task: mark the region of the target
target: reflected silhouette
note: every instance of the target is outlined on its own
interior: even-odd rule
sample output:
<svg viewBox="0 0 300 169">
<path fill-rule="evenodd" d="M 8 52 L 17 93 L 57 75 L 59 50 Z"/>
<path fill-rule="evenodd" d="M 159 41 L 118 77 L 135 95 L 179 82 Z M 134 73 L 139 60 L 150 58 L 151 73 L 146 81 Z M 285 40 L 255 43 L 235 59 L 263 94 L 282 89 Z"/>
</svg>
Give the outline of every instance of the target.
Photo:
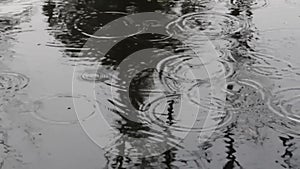
<svg viewBox="0 0 300 169">
<path fill-rule="evenodd" d="M 126 12 L 130 13 L 145 12 L 151 12 L 159 10 L 160 11 L 168 11 L 169 6 L 170 6 L 168 1 L 163 1 L 153 0 L 149 1 L 145 0 L 122 0 L 124 1 L 116 0 L 112 0 L 108 1 L 102 0 L 95 1 L 89 0 L 83 0 L 83 1 L 87 6 L 87 7 L 95 9 L 99 11 L 111 11 Z"/>
<path fill-rule="evenodd" d="M 117 0 L 109 1 L 98 1 L 86 0 L 70 1 L 72 0 L 64 1 L 54 1 L 50 0 L 45 2 L 43 6 L 43 10 L 49 24 L 49 33 L 53 35 L 63 46 L 57 42 L 50 42 L 46 45 L 54 47 L 63 47 L 63 50 L 66 56 L 71 58 L 75 58 L 88 57 L 80 55 L 80 50 L 84 45 L 89 37 L 85 35 L 86 32 L 81 32 L 81 30 L 76 29 L 78 20 L 80 24 L 82 24 L 84 20 L 84 27 L 88 34 L 92 34 L 104 25 L 118 18 L 132 13 L 162 11 L 160 12 L 170 11 L 170 9 L 172 2 L 167 1 L 163 1 L 159 2 L 155 0 L 156 1 L 138 0 L 127 0 L 121 1 Z"/>
<path fill-rule="evenodd" d="M 144 156 L 154 156 L 170 149 L 171 147 L 176 146 L 176 142 L 171 140 L 178 140 L 167 128 L 153 124 L 152 124 L 144 117 L 147 111 L 140 111 L 140 107 L 146 103 L 149 99 L 151 91 L 156 89 L 155 81 L 158 81 L 158 72 L 155 68 L 156 63 L 163 58 L 153 57 L 155 53 L 148 52 L 141 57 L 141 56 L 137 54 L 138 59 L 131 55 L 144 49 L 163 49 L 178 43 L 161 43 L 150 41 L 159 35 L 147 34 L 142 34 L 128 38 L 120 42 L 109 51 L 106 56 L 99 60 L 104 65 L 117 72 L 112 90 L 116 93 L 108 101 L 111 106 L 110 113 L 115 113 L 122 118 L 119 120 L 114 120 L 114 124 L 112 126 L 119 132 L 120 136 L 117 136 L 109 150 L 115 154 L 119 154 L 115 158 L 116 164 L 111 164 L 122 168 L 123 164 L 123 158 L 127 157 L 128 159 L 137 158 L 141 161 L 141 166 L 148 166 L 152 164 L 147 160 L 151 157 L 144 158 Z M 146 68 L 150 65 L 154 65 L 153 68 Z M 148 63 L 148 65 L 140 64 L 143 62 Z M 157 94 L 160 95 L 164 93 L 164 92 Z M 150 91 L 149 93 L 142 91 Z"/>
<path fill-rule="evenodd" d="M 80 53 L 81 49 L 94 32 L 106 24 L 116 19 L 132 13 L 161 11 L 160 12 L 181 15 L 197 12 L 204 12 L 213 10 L 215 1 L 197 1 L 193 0 L 181 1 L 116 0 L 108 1 L 101 0 L 55 1 L 47 0 L 42 7 L 49 26 L 49 33 L 59 42 L 49 42 L 48 46 L 61 47 L 63 51 L 68 57 L 80 58 L 91 57 L 91 62 L 99 63 L 106 69 L 113 72 L 105 77 L 105 84 L 111 87 L 106 91 L 112 95 L 99 94 L 97 99 L 108 97 L 104 104 L 108 114 L 112 115 L 111 125 L 117 132 L 107 149 L 110 153 L 106 152 L 107 163 L 106 168 L 180 168 L 175 165 L 181 163 L 189 164 L 189 158 L 202 158 L 193 154 L 183 157 L 179 157 L 180 153 L 187 146 L 193 147 L 197 151 L 206 151 L 197 149 L 197 145 L 179 145 L 176 141 L 180 140 L 169 127 L 176 126 L 176 111 L 179 111 L 176 99 L 172 97 L 167 99 L 165 107 L 165 114 L 161 114 L 160 120 L 164 122 L 165 126 L 154 124 L 147 118 L 148 109 L 140 110 L 143 106 L 157 98 L 172 94 L 164 85 L 159 85 L 162 74 L 156 67 L 158 63 L 170 55 L 157 55 L 157 51 L 161 52 L 164 50 L 174 54 L 184 52 L 183 45 L 180 41 L 162 35 L 152 34 L 142 34 L 130 36 L 117 44 L 105 54 L 98 51 L 96 46 L 87 52 Z M 252 22 L 253 16 L 253 0 L 239 0 L 230 2 L 235 5 L 228 5 L 229 14 L 240 19 L 240 22 L 245 23 L 248 27 L 223 38 L 217 37 L 215 41 L 229 40 L 233 44 L 227 49 L 230 56 L 221 56 L 227 61 L 234 65 L 235 76 L 230 76 L 227 80 L 238 80 L 243 77 L 239 76 L 244 69 L 243 64 L 248 58 L 244 56 L 250 51 L 255 51 L 248 43 L 253 39 L 257 31 Z M 236 110 L 243 115 L 236 118 L 232 125 L 218 130 L 214 137 L 224 139 L 222 146 L 226 148 L 226 163 L 222 164 L 224 169 L 242 168 L 237 156 L 235 144 L 239 144 L 239 135 L 243 135 L 242 139 L 246 138 L 257 143 L 260 138 L 259 127 L 261 121 L 260 116 L 256 117 L 252 112 Z M 250 111 L 252 107 L 261 106 L 261 98 L 255 94 L 255 89 L 240 85 L 241 91 L 246 93 L 237 92 L 232 95 L 227 95 L 227 104 L 246 108 Z M 203 18 L 205 22 L 195 21 L 199 32 L 204 31 L 217 31 L 221 32 L 228 29 L 223 22 L 216 19 L 217 24 L 210 21 L 212 14 Z M 288 160 L 291 156 L 290 147 L 284 144 L 288 151 L 281 157 Z M 137 52 L 147 49 L 156 49 L 146 55 Z M 210 25 L 221 26 L 215 30 L 210 30 Z M 255 132 L 245 135 L 244 128 Z M 248 120 L 253 118 L 255 122 L 249 122 L 245 124 L 242 120 Z M 97 73 L 103 75 L 103 69 L 99 69 Z M 100 46 L 110 41 L 100 41 Z M 211 163 L 214 161 L 208 158 L 206 162 Z M 178 100 L 183 99 L 182 95 L 178 95 Z M 202 168 L 197 163 L 194 168 Z M 231 89 L 237 86 L 227 86 Z M 224 22 L 233 21 L 229 19 Z M 148 157 L 154 154 L 154 157 Z"/>
<path fill-rule="evenodd" d="M 0 168 L 2 169 L 2 167 L 4 166 L 5 158 L 9 155 L 8 153 L 10 152 L 10 148 L 9 150 L 10 146 L 8 144 L 8 134 L 6 130 L 1 127 L 0 130 L 0 148 L 1 146 L 0 151 L 1 156 L 0 163 Z"/>
<path fill-rule="evenodd" d="M 212 9 L 215 4 L 214 1 L 208 0 L 197 1 L 195 0 L 186 0 L 181 2 L 183 3 L 180 5 L 182 9 L 181 10 L 181 14 L 186 14 L 196 12 L 201 12 L 206 11 Z"/>
<path fill-rule="evenodd" d="M 242 168 L 243 168 L 236 159 L 235 152 L 236 154 L 236 151 L 234 147 L 234 143 L 235 141 L 233 137 L 234 135 L 231 130 L 236 127 L 233 123 L 231 127 L 228 127 L 227 131 L 225 131 L 225 137 L 224 135 L 225 140 L 224 141 L 226 145 L 227 151 L 227 155 L 226 159 L 228 160 L 226 164 L 224 165 L 223 169 L 233 169 L 237 167 Z"/>
<path fill-rule="evenodd" d="M 298 161 L 300 159 L 292 160 L 295 158 L 300 158 L 298 157 L 294 157 L 294 153 L 293 152 L 299 147 L 296 147 L 296 143 L 294 137 L 290 136 L 280 136 L 279 138 L 282 142 L 283 146 L 285 147 L 285 151 L 284 154 L 281 155 L 281 157 L 283 160 L 285 164 L 283 164 L 281 165 L 285 165 L 286 168 L 289 168 L 294 169 L 292 168 L 297 168 L 299 164 L 297 164 L 293 161 Z"/>
</svg>

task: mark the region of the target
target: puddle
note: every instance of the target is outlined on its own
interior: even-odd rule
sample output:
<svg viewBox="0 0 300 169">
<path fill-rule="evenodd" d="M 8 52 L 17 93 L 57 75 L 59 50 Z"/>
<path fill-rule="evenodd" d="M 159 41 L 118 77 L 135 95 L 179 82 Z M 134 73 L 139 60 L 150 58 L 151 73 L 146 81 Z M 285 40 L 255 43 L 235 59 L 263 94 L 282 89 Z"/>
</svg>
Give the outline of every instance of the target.
<svg viewBox="0 0 300 169">
<path fill-rule="evenodd" d="M 212 39 L 227 36 L 234 33 L 239 31 L 245 28 L 245 24 L 240 20 L 234 16 L 225 14 L 209 12 L 201 12 L 199 13 L 191 13 L 181 16 L 180 18 L 169 24 L 168 29 L 171 31 L 168 31 L 172 33 L 177 30 L 178 30 L 179 35 L 181 33 L 189 32 L 193 34 L 197 34 L 205 36 L 208 36 L 209 39 Z"/>
<path fill-rule="evenodd" d="M 79 121 L 83 121 L 90 117 L 95 113 L 96 109 L 96 105 L 90 100 L 89 100 L 83 96 L 64 95 L 60 94 L 55 96 L 50 97 L 42 98 L 36 101 L 34 101 L 34 109 L 32 113 L 33 113 L 34 117 L 38 119 L 47 123 L 54 124 L 67 124 L 65 125 L 78 123 Z M 79 111 L 83 109 L 86 111 L 86 117 L 83 118 L 78 120 L 76 114 L 74 106 L 74 103 L 78 104 L 77 105 L 77 111 Z"/>
<path fill-rule="evenodd" d="M 1 0 L 0 6 L 0 169 L 17 169 L 118 168 L 197 168 L 209 169 L 222 168 L 226 169 L 237 168 L 283 168 L 298 169 L 300 156 L 299 130 L 300 122 L 300 91 L 299 87 L 300 69 L 299 53 L 300 39 L 300 32 L 298 27 L 299 3 L 294 0 L 269 1 L 265 0 L 199 0 L 159 1 L 135 0 L 112 1 L 70 0 L 63 1 L 59 0 L 40 2 L 33 0 Z"/>
</svg>

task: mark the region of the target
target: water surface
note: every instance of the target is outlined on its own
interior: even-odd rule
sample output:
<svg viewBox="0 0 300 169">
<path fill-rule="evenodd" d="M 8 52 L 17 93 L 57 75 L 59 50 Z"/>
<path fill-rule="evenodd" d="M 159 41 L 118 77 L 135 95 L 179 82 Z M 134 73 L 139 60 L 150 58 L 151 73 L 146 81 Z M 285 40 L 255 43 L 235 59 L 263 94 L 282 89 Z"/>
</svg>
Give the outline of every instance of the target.
<svg viewBox="0 0 300 169">
<path fill-rule="evenodd" d="M 175 168 L 232 169 L 236 168 L 251 169 L 300 169 L 300 163 L 300 106 L 300 62 L 298 58 L 300 41 L 300 3 L 295 0 L 276 0 L 272 1 L 260 0 L 176 0 L 172 1 L 142 0 L 105 1 L 75 0 L 0 0 L 0 169 L 42 169 L 150 168 Z M 145 12 L 156 12 L 170 17 L 166 19 L 157 14 L 141 21 L 135 14 Z M 144 33 L 150 29 L 165 33 L 161 34 Z M 127 18 L 121 23 L 113 23 L 122 17 Z M 122 26 L 122 31 L 113 31 L 118 28 Z M 101 114 L 102 122 L 97 119 Z M 111 27 L 104 26 L 111 22 Z M 75 111 L 84 113 L 78 115 Z M 105 48 L 114 45 L 111 49 Z"/>
</svg>

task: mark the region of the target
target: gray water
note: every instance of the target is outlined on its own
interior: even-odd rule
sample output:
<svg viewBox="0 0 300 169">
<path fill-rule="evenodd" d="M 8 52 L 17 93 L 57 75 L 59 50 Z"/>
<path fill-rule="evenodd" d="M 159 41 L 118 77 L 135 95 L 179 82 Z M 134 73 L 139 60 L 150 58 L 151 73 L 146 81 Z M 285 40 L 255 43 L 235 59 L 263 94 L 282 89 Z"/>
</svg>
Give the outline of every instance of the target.
<svg viewBox="0 0 300 169">
<path fill-rule="evenodd" d="M 233 169 L 237 168 L 250 169 L 300 169 L 300 59 L 300 1 L 294 0 L 211 0 L 114 0 L 110 1 L 98 0 L 0 0 L 0 169 L 89 169 L 112 168 L 174 168 Z M 143 32 L 150 27 L 164 34 L 147 34 Z M 149 13 L 139 20 L 135 17 L 146 12 L 154 12 L 158 14 Z M 112 22 L 121 18 L 125 19 L 114 26 Z M 107 30 L 103 29 L 106 24 L 112 24 Z"/>
</svg>

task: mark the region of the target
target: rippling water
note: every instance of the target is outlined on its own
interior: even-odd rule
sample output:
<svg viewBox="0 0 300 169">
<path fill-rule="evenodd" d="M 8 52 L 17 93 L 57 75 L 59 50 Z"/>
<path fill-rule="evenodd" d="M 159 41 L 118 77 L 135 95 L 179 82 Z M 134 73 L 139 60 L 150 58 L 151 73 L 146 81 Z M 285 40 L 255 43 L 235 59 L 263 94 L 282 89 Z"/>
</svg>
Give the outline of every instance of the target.
<svg viewBox="0 0 300 169">
<path fill-rule="evenodd" d="M 299 2 L 295 0 L 178 0 L 174 1 L 140 0 L 105 1 L 101 0 L 0 0 L 0 169 L 56 169 L 133 168 L 176 168 L 231 169 L 235 168 L 252 169 L 300 169 L 300 153 L 299 148 L 300 130 L 300 62 L 298 57 L 300 52 L 300 17 Z"/>
<path fill-rule="evenodd" d="M 170 23 L 169 27 L 170 31 L 170 32 L 174 31 L 177 29 L 181 30 L 178 32 L 181 33 L 191 32 L 194 34 L 202 34 L 209 37 L 213 38 L 214 37 L 220 37 L 240 31 L 244 26 L 243 22 L 237 18 L 231 15 L 226 14 L 222 14 L 214 12 L 213 13 L 207 12 L 198 12 L 196 13 L 192 13 L 186 14 L 181 17 L 173 23 Z"/>
</svg>

